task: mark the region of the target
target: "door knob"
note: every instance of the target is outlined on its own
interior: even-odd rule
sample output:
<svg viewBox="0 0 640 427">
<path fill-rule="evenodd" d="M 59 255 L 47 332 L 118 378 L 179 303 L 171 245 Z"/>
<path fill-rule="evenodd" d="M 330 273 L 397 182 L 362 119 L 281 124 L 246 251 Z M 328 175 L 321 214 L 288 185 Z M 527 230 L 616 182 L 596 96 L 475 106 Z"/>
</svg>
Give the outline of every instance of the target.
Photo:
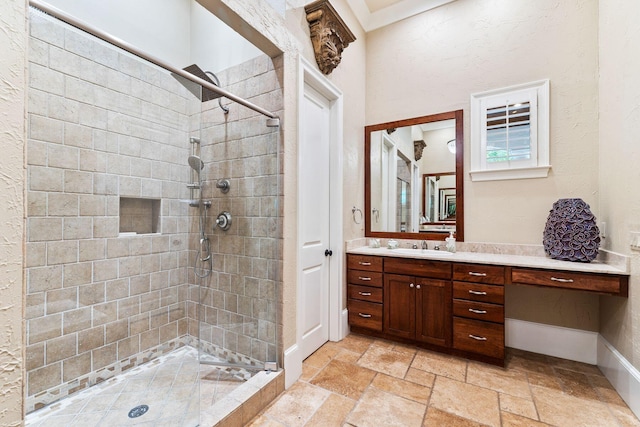
<svg viewBox="0 0 640 427">
<path fill-rule="evenodd" d="M 324 253 L 325 256 L 332 256 L 332 250 L 328 249 L 326 249 Z"/>
</svg>

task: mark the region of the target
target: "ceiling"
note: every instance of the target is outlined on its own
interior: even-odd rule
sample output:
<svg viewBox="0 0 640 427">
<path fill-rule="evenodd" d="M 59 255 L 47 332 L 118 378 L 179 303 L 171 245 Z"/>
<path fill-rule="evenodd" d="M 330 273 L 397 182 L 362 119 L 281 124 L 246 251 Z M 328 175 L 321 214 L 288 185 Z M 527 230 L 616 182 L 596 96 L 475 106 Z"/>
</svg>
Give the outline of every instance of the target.
<svg viewBox="0 0 640 427">
<path fill-rule="evenodd" d="M 368 32 L 434 8 L 444 4 L 449 3 L 456 0 L 346 0 L 358 19 L 363 28 Z"/>
</svg>

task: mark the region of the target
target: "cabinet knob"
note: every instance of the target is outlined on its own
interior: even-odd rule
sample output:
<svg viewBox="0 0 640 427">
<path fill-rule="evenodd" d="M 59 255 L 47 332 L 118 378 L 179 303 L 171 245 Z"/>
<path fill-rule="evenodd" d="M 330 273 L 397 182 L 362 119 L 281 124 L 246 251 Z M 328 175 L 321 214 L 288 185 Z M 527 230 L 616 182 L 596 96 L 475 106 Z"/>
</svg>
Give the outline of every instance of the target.
<svg viewBox="0 0 640 427">
<path fill-rule="evenodd" d="M 414 287 L 414 284 L 412 283 L 410 283 L 409 287 L 412 288 Z"/>
<path fill-rule="evenodd" d="M 421 289 L 421 285 L 417 284 L 419 285 L 416 285 L 417 290 L 418 289 Z"/>
</svg>

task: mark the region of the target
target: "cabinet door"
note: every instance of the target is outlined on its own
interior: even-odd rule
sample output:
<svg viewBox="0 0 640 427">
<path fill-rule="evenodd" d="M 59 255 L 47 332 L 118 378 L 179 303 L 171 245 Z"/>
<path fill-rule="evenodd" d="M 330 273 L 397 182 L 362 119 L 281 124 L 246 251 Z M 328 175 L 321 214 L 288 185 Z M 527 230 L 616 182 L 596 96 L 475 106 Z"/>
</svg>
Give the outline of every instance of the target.
<svg viewBox="0 0 640 427">
<path fill-rule="evenodd" d="M 416 339 L 420 341 L 444 347 L 450 347 L 451 343 L 452 327 L 452 286 L 450 281 L 422 278 L 417 277 L 415 285 L 416 287 Z"/>
<path fill-rule="evenodd" d="M 384 332 L 398 336 L 411 339 L 415 339 L 415 307 L 416 307 L 414 278 L 411 276 L 388 274 L 384 274 Z"/>
</svg>

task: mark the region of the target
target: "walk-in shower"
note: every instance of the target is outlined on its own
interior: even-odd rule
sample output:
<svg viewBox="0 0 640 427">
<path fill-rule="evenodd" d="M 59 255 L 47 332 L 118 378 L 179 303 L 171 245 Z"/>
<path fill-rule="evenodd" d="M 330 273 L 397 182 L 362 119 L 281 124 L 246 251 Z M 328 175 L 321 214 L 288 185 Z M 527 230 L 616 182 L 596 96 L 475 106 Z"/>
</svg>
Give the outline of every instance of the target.
<svg viewBox="0 0 640 427">
<path fill-rule="evenodd" d="M 100 39 L 88 35 L 89 28 L 63 14 L 59 18 L 71 21 L 71 26 L 50 16 L 58 13 L 33 0 L 34 5 L 47 13 L 30 10 L 30 30 L 27 171 L 29 178 L 27 193 L 26 399 L 27 425 L 128 425 L 135 422 L 176 426 L 214 425 L 225 418 L 224 407 L 240 411 L 240 396 L 252 396 L 261 401 L 260 387 L 270 387 L 269 396 L 284 388 L 281 374 L 264 370 L 280 367 L 281 242 L 280 129 L 272 126 L 278 115 L 251 102 L 259 99 L 274 111 L 282 110 L 281 60 L 262 55 L 215 72 L 236 90 L 235 94 L 127 46 L 114 48 L 115 39 L 95 30 Z M 205 101 L 186 89 L 171 74 L 179 74 L 222 96 Z M 233 103 L 232 113 L 227 115 L 215 99 Z M 222 213 L 229 227 L 218 226 Z M 273 123 L 265 126 L 264 112 Z"/>
</svg>

